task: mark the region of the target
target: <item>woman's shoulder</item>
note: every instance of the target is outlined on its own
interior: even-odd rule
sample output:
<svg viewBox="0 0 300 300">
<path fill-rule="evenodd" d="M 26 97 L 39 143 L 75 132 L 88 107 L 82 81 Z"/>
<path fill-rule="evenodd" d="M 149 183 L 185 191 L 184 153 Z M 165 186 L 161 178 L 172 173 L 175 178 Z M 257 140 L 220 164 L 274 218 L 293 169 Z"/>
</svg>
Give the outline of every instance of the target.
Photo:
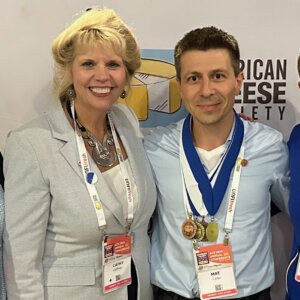
<svg viewBox="0 0 300 300">
<path fill-rule="evenodd" d="M 112 106 L 111 111 L 114 122 L 115 122 L 121 126 L 123 126 L 129 123 L 134 129 L 136 133 L 139 137 L 143 137 L 140 131 L 139 121 L 135 113 L 129 106 L 122 104 L 119 103 Z"/>
</svg>

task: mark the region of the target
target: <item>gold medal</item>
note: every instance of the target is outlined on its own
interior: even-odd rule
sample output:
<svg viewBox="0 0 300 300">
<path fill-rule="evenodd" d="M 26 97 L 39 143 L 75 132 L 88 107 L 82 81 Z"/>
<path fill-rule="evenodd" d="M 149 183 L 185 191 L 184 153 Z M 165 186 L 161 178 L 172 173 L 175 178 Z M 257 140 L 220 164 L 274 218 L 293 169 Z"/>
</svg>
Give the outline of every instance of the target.
<svg viewBox="0 0 300 300">
<path fill-rule="evenodd" d="M 185 238 L 189 239 L 193 239 L 195 236 L 197 232 L 197 227 L 194 221 L 190 218 L 185 220 L 182 225 L 182 233 Z"/>
<path fill-rule="evenodd" d="M 200 222 L 200 219 L 196 220 L 195 222 L 197 226 L 197 231 L 198 235 L 196 234 L 195 238 L 199 240 L 200 241 L 207 241 L 206 234 L 206 228 L 208 224 L 204 221 L 204 217 Z"/>
<path fill-rule="evenodd" d="M 214 242 L 216 241 L 218 237 L 219 229 L 218 224 L 213 220 L 207 225 L 206 230 L 206 236 L 208 241 L 210 242 Z"/>
<path fill-rule="evenodd" d="M 197 229 L 196 234 L 194 238 L 201 241 L 205 238 L 205 229 L 204 225 L 200 222 L 196 222 Z"/>
</svg>

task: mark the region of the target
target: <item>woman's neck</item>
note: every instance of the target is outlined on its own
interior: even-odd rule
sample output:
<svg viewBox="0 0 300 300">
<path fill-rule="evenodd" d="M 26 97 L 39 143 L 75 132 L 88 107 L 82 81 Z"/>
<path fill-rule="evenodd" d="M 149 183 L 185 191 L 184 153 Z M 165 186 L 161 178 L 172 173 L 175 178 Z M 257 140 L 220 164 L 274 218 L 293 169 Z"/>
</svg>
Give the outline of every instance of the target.
<svg viewBox="0 0 300 300">
<path fill-rule="evenodd" d="M 90 132 L 94 137 L 100 141 L 102 141 L 105 134 L 107 130 L 107 112 L 99 111 L 94 110 L 96 109 L 88 109 L 84 106 L 80 105 L 75 102 L 74 107 L 76 115 L 77 120 L 78 120 L 80 125 Z M 69 115 L 69 121 L 71 121 L 72 126 L 74 121 L 73 121 L 71 117 Z"/>
</svg>

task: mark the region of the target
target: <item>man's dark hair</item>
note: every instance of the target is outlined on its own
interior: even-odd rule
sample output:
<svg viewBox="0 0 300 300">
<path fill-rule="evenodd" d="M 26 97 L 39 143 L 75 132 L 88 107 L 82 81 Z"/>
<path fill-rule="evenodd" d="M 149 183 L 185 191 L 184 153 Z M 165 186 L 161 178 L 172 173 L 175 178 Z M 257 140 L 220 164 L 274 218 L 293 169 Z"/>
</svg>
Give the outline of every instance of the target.
<svg viewBox="0 0 300 300">
<path fill-rule="evenodd" d="M 181 57 L 184 52 L 192 50 L 196 50 L 205 51 L 213 49 L 226 49 L 229 53 L 234 71 L 236 77 L 240 71 L 240 55 L 238 43 L 236 39 L 232 36 L 222 30 L 212 26 L 208 27 L 198 28 L 186 33 L 183 38 L 176 44 L 174 54 L 174 58 L 177 78 L 180 82 L 181 78 L 180 76 L 181 68 Z"/>
</svg>

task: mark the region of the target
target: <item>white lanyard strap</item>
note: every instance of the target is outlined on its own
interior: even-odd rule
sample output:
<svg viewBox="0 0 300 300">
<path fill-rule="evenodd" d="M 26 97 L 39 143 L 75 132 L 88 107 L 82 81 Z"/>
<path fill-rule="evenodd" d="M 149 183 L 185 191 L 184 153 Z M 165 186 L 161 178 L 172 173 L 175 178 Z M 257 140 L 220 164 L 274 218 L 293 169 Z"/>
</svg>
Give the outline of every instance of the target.
<svg viewBox="0 0 300 300">
<path fill-rule="evenodd" d="M 121 147 L 120 146 L 116 131 L 111 117 L 110 113 L 108 113 L 108 118 L 113 137 L 117 155 L 118 157 L 119 162 L 122 175 L 125 188 L 126 192 L 127 206 L 127 211 L 126 226 L 129 231 L 129 229 L 131 224 L 132 224 L 134 213 L 134 203 L 132 186 L 130 178 L 125 164 L 124 163 L 124 159 Z"/>
<path fill-rule="evenodd" d="M 241 163 L 244 158 L 244 150 L 245 152 L 244 139 L 243 142 L 241 146 L 240 152 L 236 161 L 234 169 L 232 182 L 229 195 L 228 198 L 227 208 L 227 212 L 225 221 L 224 230 L 227 234 L 231 232 L 232 232 L 234 213 L 235 213 L 236 203 L 239 187 L 242 167 Z"/>
<path fill-rule="evenodd" d="M 202 195 L 198 187 L 198 184 L 196 180 L 193 175 L 188 163 L 183 147 L 182 143 L 182 139 L 181 137 L 180 144 L 180 150 L 179 148 L 180 153 L 181 173 L 183 188 L 183 197 L 187 215 L 188 216 L 192 210 L 191 211 L 190 205 L 188 199 L 187 192 L 189 193 L 191 200 L 196 199 L 199 204 L 198 208 L 201 216 L 205 217 L 208 213 L 203 200 Z M 197 206 L 195 205 L 195 201 L 194 204 L 196 208 Z"/>
<path fill-rule="evenodd" d="M 88 159 L 88 155 L 86 149 L 80 130 L 79 130 L 75 120 L 75 115 L 74 104 L 72 100 L 71 105 L 71 110 L 74 123 L 74 125 L 76 140 L 79 154 L 80 162 L 81 169 L 84 180 L 86 186 L 92 203 L 97 217 L 98 225 L 101 229 L 106 229 L 106 222 L 103 207 L 100 200 L 98 193 L 94 184 L 87 181 L 87 174 L 91 172 L 91 171 Z"/>
</svg>

